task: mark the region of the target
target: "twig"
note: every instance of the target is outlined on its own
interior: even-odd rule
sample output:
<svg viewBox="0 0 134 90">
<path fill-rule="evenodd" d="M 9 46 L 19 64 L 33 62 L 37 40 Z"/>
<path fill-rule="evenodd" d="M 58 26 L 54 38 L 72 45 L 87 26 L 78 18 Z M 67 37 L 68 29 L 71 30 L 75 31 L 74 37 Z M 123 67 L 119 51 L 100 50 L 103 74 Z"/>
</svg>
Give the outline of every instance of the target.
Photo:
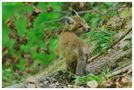
<svg viewBox="0 0 134 90">
<path fill-rule="evenodd" d="M 88 10 L 76 12 L 79 14 L 83 14 L 86 13 L 95 12 L 99 14 L 102 14 L 102 12 L 100 12 L 94 8 L 93 10 Z M 56 10 L 49 12 L 47 10 L 43 10 L 42 12 L 49 13 L 58 13 L 67 14 L 71 12 L 69 11 L 60 11 Z M 110 8 L 104 11 L 104 12 L 107 11 L 116 10 L 120 8 L 124 8 L 124 6 L 118 6 L 117 8 L 113 8 L 118 4 L 114 4 L 113 7 Z"/>
<path fill-rule="evenodd" d="M 94 60 L 103 54 L 102 50 L 101 52 L 100 52 L 96 55 L 92 57 L 90 57 L 92 58 L 88 60 L 88 63 Z"/>
<path fill-rule="evenodd" d="M 110 46 L 110 48 L 111 48 L 124 38 L 128 33 L 132 31 L 132 28 L 129 29 L 121 35 L 121 37 L 115 40 Z"/>
<path fill-rule="evenodd" d="M 105 10 L 103 13 L 99 11 L 94 8 L 93 10 L 88 10 L 76 12 L 80 15 L 81 14 L 94 12 L 100 14 L 104 14 L 102 15 L 107 14 L 108 11 L 114 10 L 118 10 L 120 8 L 124 8 L 124 6 L 120 6 L 116 8 L 113 8 L 118 4 L 114 4 L 116 5 L 112 5 L 114 6 L 110 8 Z M 70 13 L 70 11 L 60 11 L 56 10 L 49 12 L 46 10 L 45 10 L 41 12 L 52 13 L 60 13 L 65 14 L 69 15 Z M 54 20 L 50 21 L 45 22 L 48 23 L 49 23 L 62 20 L 63 19 L 65 18 L 61 18 L 59 19 Z M 65 15 L 65 16 L 66 16 L 67 15 Z"/>
<path fill-rule="evenodd" d="M 124 6 L 120 6 L 116 8 L 112 8 L 116 6 L 115 5 L 112 5 L 114 6 L 108 9 L 103 12 L 101 12 L 95 9 L 95 8 L 92 10 L 88 10 L 76 12 L 80 15 L 81 14 L 94 12 L 98 14 L 103 14 L 103 15 L 107 14 L 107 12 L 111 10 L 115 10 L 121 8 L 125 7 Z M 68 11 L 61 11 L 55 10 L 51 12 L 49 12 L 45 10 L 43 11 L 42 10 L 42 14 L 44 12 L 49 13 L 60 13 L 67 14 L 65 16 L 69 15 L 71 13 Z M 48 23 L 56 22 L 60 21 L 64 19 L 64 15 L 63 17 L 61 17 L 57 19 L 53 20 L 49 20 L 45 22 L 45 24 Z M 40 25 L 44 25 L 44 23 L 43 21 L 38 27 L 37 26 L 35 30 L 39 28 L 40 26 Z"/>
<path fill-rule="evenodd" d="M 107 78 L 114 76 L 127 71 L 128 69 L 132 68 L 132 65 L 129 65 L 125 67 L 113 72 L 110 74 L 106 75 Z"/>
<path fill-rule="evenodd" d="M 58 21 L 62 21 L 65 17 L 64 16 L 57 19 L 53 20 L 51 20 L 43 23 L 50 23 Z"/>
<path fill-rule="evenodd" d="M 49 13 L 59 13 L 66 14 L 71 12 L 68 11 L 60 11 L 56 10 L 49 12 L 47 10 L 43 10 L 40 12 Z"/>
</svg>

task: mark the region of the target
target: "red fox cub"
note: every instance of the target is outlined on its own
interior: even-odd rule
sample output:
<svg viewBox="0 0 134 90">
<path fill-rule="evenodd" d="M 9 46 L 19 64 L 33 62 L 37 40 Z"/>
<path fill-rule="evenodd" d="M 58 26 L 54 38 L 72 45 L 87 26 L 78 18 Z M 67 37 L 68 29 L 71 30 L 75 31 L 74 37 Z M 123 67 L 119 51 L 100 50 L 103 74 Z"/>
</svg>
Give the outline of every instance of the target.
<svg viewBox="0 0 134 90">
<path fill-rule="evenodd" d="M 88 59 L 88 49 L 86 45 L 76 34 L 78 32 L 82 30 L 84 31 L 88 31 L 89 27 L 85 21 L 86 20 L 84 20 L 74 11 L 76 14 L 76 15 L 69 17 L 66 16 L 65 19 L 65 26 L 63 32 L 61 32 L 59 39 L 59 50 L 60 54 L 64 57 L 66 63 L 67 69 L 71 72 L 80 76 L 84 75 L 86 72 L 85 70 L 87 61 Z"/>
</svg>

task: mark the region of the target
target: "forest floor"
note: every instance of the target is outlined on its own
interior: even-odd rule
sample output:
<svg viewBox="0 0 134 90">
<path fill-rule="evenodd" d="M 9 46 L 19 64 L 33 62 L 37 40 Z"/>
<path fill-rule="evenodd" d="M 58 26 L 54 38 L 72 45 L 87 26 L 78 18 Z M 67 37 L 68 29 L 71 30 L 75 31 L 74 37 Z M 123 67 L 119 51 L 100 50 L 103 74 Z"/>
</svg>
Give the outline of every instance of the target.
<svg viewBox="0 0 134 90">
<path fill-rule="evenodd" d="M 110 75 L 105 75 L 106 77 L 103 76 L 102 78 L 102 82 L 100 83 L 95 82 L 94 80 L 85 82 L 84 83 L 80 85 L 76 85 L 75 80 L 77 78 L 72 77 L 74 76 L 72 75 L 68 72 L 65 70 L 61 70 L 64 69 L 63 65 L 61 65 L 59 70 L 57 70 L 51 67 L 47 68 L 43 73 L 33 76 L 30 77 L 25 80 L 25 82 L 17 84 L 12 85 L 6 88 L 118 88 L 116 87 L 121 88 L 131 88 L 132 86 L 132 72 L 131 67 L 130 65 L 129 69 L 125 70 L 125 72 L 121 72 L 114 75 L 108 76 Z M 49 69 L 51 74 L 48 75 L 47 72 L 48 74 L 48 69 Z M 61 63 L 63 63 L 62 60 Z M 53 64 L 55 64 L 54 62 Z"/>
</svg>

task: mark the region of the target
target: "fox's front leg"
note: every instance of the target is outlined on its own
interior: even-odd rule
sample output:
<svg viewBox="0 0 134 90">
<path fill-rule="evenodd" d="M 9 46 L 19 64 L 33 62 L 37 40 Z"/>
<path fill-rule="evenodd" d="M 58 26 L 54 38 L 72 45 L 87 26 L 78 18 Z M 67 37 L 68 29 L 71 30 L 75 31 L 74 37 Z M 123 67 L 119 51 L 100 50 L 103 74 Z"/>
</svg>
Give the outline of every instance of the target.
<svg viewBox="0 0 134 90">
<path fill-rule="evenodd" d="M 77 62 L 76 60 L 72 60 L 72 62 L 70 63 L 66 63 L 67 67 L 67 71 L 68 70 L 72 73 L 74 74 L 76 72 Z"/>
<path fill-rule="evenodd" d="M 77 60 L 77 61 L 76 74 L 80 76 L 82 76 L 86 74 L 86 60 Z"/>
</svg>

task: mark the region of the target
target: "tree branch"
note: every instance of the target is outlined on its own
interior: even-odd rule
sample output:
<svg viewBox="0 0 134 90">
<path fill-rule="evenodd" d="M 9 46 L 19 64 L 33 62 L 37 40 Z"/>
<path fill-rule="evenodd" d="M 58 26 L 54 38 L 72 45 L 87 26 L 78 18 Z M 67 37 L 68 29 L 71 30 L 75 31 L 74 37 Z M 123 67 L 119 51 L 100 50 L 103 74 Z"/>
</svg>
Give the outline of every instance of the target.
<svg viewBox="0 0 134 90">
<path fill-rule="evenodd" d="M 106 75 L 107 78 L 117 75 L 121 73 L 125 72 L 131 68 L 132 68 L 132 65 L 131 64 L 127 66 L 118 70 L 113 72 L 110 74 Z"/>
</svg>

